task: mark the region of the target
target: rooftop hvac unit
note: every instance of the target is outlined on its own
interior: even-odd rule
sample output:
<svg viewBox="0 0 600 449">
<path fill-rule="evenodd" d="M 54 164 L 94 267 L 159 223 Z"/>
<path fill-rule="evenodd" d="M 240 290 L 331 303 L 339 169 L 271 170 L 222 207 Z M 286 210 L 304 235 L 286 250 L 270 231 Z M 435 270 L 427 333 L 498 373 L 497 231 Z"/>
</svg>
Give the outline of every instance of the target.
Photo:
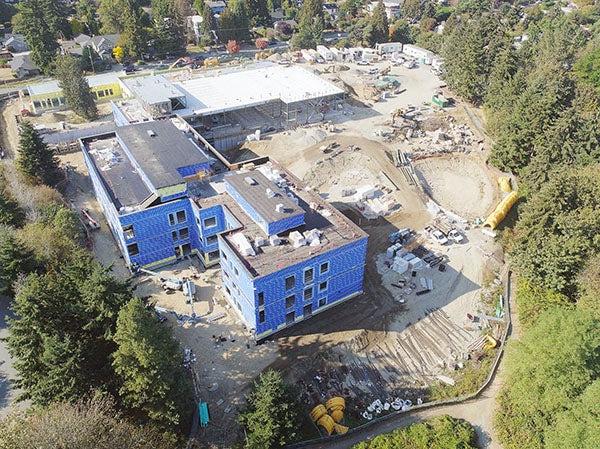
<svg viewBox="0 0 600 449">
<path fill-rule="evenodd" d="M 257 236 L 254 241 L 255 246 L 258 247 L 264 246 L 266 244 L 266 240 L 265 238 L 261 236 Z"/>
<path fill-rule="evenodd" d="M 267 188 L 266 191 L 266 195 L 268 198 L 272 198 L 276 196 L 275 192 L 274 192 L 269 188 Z"/>
<path fill-rule="evenodd" d="M 256 185 L 257 183 L 252 177 L 248 176 L 244 178 L 245 182 L 250 185 Z"/>
<path fill-rule="evenodd" d="M 238 247 L 240 253 L 244 256 L 252 256 L 256 255 L 256 254 L 252 246 L 248 240 L 243 234 L 238 232 L 232 236 L 232 239 Z"/>
<path fill-rule="evenodd" d="M 288 237 L 290 241 L 291 241 L 294 248 L 298 248 L 305 245 L 306 244 L 306 240 L 299 231 L 292 231 L 289 235 Z"/>
<path fill-rule="evenodd" d="M 280 213 L 284 213 L 285 211 L 284 205 L 282 203 L 278 203 L 275 208 L 276 212 Z"/>
<path fill-rule="evenodd" d="M 152 130 L 148 130 L 146 131 L 149 137 L 155 137 L 156 135 L 154 131 Z"/>
<path fill-rule="evenodd" d="M 281 239 L 280 237 L 276 235 L 273 235 L 269 237 L 269 242 L 271 246 L 277 246 L 281 244 Z"/>
</svg>

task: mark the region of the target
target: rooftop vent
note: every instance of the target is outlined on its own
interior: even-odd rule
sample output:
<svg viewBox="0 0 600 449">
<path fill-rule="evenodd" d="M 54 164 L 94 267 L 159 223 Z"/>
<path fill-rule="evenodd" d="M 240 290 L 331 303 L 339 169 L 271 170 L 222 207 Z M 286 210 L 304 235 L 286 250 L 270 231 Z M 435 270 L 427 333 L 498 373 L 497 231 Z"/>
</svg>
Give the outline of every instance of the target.
<svg viewBox="0 0 600 449">
<path fill-rule="evenodd" d="M 284 205 L 282 203 L 278 203 L 275 208 L 276 212 L 280 213 L 284 213 L 285 211 Z"/>
<path fill-rule="evenodd" d="M 146 131 L 149 137 L 155 137 L 156 135 L 154 131 L 150 129 Z"/>
<path fill-rule="evenodd" d="M 274 192 L 269 188 L 267 188 L 266 191 L 266 195 L 268 198 L 272 198 L 276 196 Z"/>
<path fill-rule="evenodd" d="M 247 184 L 252 185 L 256 185 L 257 183 L 255 179 L 249 176 L 246 176 L 244 179 Z"/>
</svg>

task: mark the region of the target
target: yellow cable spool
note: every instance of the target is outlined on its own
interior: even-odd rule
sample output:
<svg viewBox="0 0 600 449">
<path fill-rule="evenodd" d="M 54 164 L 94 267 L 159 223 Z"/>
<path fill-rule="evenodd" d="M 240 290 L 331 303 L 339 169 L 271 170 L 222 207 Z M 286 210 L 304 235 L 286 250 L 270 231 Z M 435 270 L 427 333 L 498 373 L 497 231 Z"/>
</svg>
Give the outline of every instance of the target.
<svg viewBox="0 0 600 449">
<path fill-rule="evenodd" d="M 486 220 L 483 225 L 485 227 L 489 227 L 494 230 L 498 225 L 505 217 L 516 202 L 518 200 L 518 196 L 517 192 L 513 191 L 500 202 L 495 209 L 489 216 Z"/>
<path fill-rule="evenodd" d="M 317 422 L 318 425 L 324 428 L 328 435 L 330 435 L 333 431 L 336 424 L 331 416 L 324 414 Z"/>
<path fill-rule="evenodd" d="M 342 424 L 335 424 L 334 427 L 334 429 L 336 433 L 341 435 L 347 433 L 349 429 L 349 427 L 341 425 Z"/>
<path fill-rule="evenodd" d="M 330 412 L 334 410 L 344 410 L 345 408 L 345 399 L 341 397 L 332 397 L 325 404 L 327 408 Z"/>
<path fill-rule="evenodd" d="M 327 414 L 327 410 L 324 405 L 320 404 L 318 404 L 309 414 L 310 417 L 313 422 L 317 422 L 322 416 Z"/>
<path fill-rule="evenodd" d="M 336 423 L 339 423 L 343 420 L 344 414 L 345 413 L 341 410 L 334 410 L 331 412 L 331 416 Z"/>
</svg>

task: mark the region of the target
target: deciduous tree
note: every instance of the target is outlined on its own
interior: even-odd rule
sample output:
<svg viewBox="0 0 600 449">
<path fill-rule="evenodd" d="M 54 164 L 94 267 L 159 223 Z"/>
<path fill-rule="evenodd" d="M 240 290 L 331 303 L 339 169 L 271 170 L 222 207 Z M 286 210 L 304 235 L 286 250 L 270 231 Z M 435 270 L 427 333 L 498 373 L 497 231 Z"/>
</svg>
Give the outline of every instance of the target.
<svg viewBox="0 0 600 449">
<path fill-rule="evenodd" d="M 128 449 L 175 449 L 179 447 L 168 437 L 151 426 L 140 426 L 130 422 L 117 411 L 113 400 L 106 396 L 97 396 L 90 399 L 80 400 L 74 403 L 65 402 L 52 404 L 48 407 L 31 410 L 29 414 L 15 413 L 0 421 L 0 449 L 54 449 L 61 448 Z"/>
</svg>

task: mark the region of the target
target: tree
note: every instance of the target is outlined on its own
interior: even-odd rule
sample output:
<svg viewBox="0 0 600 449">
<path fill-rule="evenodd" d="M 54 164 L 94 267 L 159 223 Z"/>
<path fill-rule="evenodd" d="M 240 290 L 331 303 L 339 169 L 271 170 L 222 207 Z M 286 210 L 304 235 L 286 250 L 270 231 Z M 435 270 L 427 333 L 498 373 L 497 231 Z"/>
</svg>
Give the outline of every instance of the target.
<svg viewBox="0 0 600 449">
<path fill-rule="evenodd" d="M 591 385 L 587 387 L 580 397 L 573 404 L 568 410 L 557 415 L 556 424 L 545 432 L 545 447 L 548 449 L 592 449 L 600 447 L 600 428 L 599 424 L 600 414 L 600 380 L 595 380 Z"/>
<path fill-rule="evenodd" d="M 5 226 L 0 226 L 0 294 L 8 295 L 12 295 L 14 292 L 13 286 L 20 275 L 27 274 L 35 269 L 35 264 L 32 253 L 19 241 L 13 229 Z"/>
<path fill-rule="evenodd" d="M 509 348 L 506 361 L 507 372 L 504 384 L 497 401 L 498 408 L 495 420 L 495 427 L 500 441 L 505 449 L 541 449 L 548 446 L 544 443 L 547 435 L 557 443 L 558 432 L 581 425 L 569 419 L 570 413 L 578 414 L 584 412 L 587 406 L 578 406 L 587 401 L 586 390 L 600 379 L 600 322 L 584 311 L 573 311 L 556 309 L 542 314 L 537 323 Z M 583 448 L 588 446 L 564 446 L 560 444 L 556 448 L 577 447 Z M 579 437 L 569 431 L 571 440 Z M 588 415 L 579 422 L 594 418 Z M 560 429 L 555 427 L 560 422 Z"/>
<path fill-rule="evenodd" d="M 20 172 L 32 181 L 42 183 L 48 185 L 53 185 L 58 181 L 59 175 L 58 161 L 56 159 L 52 150 L 48 148 L 31 123 L 27 121 L 23 121 L 20 125 L 19 130 L 19 149 L 16 164 Z"/>
<path fill-rule="evenodd" d="M 578 279 L 578 288 L 580 295 L 577 301 L 577 307 L 584 310 L 600 319 L 600 254 L 598 254 L 588 260 L 585 268 Z"/>
<path fill-rule="evenodd" d="M 577 77 L 584 82 L 588 83 L 600 91 L 600 44 L 596 41 L 592 41 L 585 50 L 583 55 L 578 59 L 574 66 L 574 72 Z"/>
<path fill-rule="evenodd" d="M 520 324 L 527 328 L 535 323 L 540 315 L 545 311 L 554 308 L 561 308 L 570 309 L 574 307 L 573 302 L 569 298 L 562 294 L 557 292 L 539 287 L 534 284 L 523 277 L 519 277 L 517 283 L 516 297 L 518 298 L 517 307 Z"/>
<path fill-rule="evenodd" d="M 221 41 L 226 42 L 224 41 L 234 40 L 238 42 L 244 42 L 250 40 L 250 22 L 248 5 L 245 0 L 230 0 L 228 3 L 226 8 L 220 16 L 220 28 L 219 33 Z"/>
<path fill-rule="evenodd" d="M 183 18 L 180 13 L 174 0 L 152 0 L 152 15 L 154 22 L 154 26 L 157 37 L 157 49 L 159 54 L 164 55 L 170 54 L 175 55 L 182 55 L 185 51 L 186 41 L 185 30 L 183 24 Z"/>
<path fill-rule="evenodd" d="M 78 19 L 84 27 L 86 33 L 92 36 L 98 34 L 100 27 L 97 17 L 97 6 L 93 0 L 79 0 L 76 4 L 76 15 Z"/>
<path fill-rule="evenodd" d="M 67 105 L 78 115 L 90 121 L 97 118 L 98 112 L 94 98 L 87 81 L 84 77 L 81 68 L 80 63 L 75 57 L 68 55 L 61 55 L 56 60 L 56 64 L 55 75 L 58 81 Z"/>
<path fill-rule="evenodd" d="M 511 257 L 520 274 L 542 288 L 562 293 L 574 299 L 577 291 L 577 277 L 585 263 L 590 257 L 600 252 L 600 179 L 597 174 L 598 165 L 579 169 L 563 170 L 551 178 L 539 191 L 532 194 L 522 211 L 516 227 L 514 243 L 510 249 Z"/>
<path fill-rule="evenodd" d="M 269 44 L 267 39 L 263 38 L 257 38 L 255 41 L 255 45 L 257 49 L 261 50 L 265 50 L 267 48 Z"/>
<path fill-rule="evenodd" d="M 253 27 L 271 27 L 273 23 L 266 0 L 248 0 L 248 8 L 250 12 L 250 22 Z"/>
<path fill-rule="evenodd" d="M 30 55 L 32 60 L 39 68 L 43 72 L 48 73 L 51 69 L 52 62 L 59 47 L 56 38 L 57 29 L 52 28 L 53 20 L 47 16 L 48 9 L 47 7 L 51 0 L 25 0 L 18 3 L 19 16 L 18 25 L 15 31 L 22 33 L 31 51 Z"/>
<path fill-rule="evenodd" d="M 424 422 L 397 429 L 390 433 L 379 435 L 369 441 L 362 442 L 356 445 L 352 449 L 388 449 L 396 448 L 425 449 L 473 449 L 477 448 L 475 429 L 467 422 L 447 415 L 443 415 L 428 420 Z"/>
<path fill-rule="evenodd" d="M 125 0 L 99 0 L 98 14 L 101 22 L 101 32 L 106 34 L 117 33 L 122 33 L 124 30 L 124 16 L 123 16 L 125 8 L 133 4 L 127 4 Z"/>
<path fill-rule="evenodd" d="M 102 0 L 100 9 L 104 32 L 108 31 L 109 27 L 108 23 L 114 21 L 114 32 L 121 33 L 118 44 L 117 45 L 123 49 L 126 57 L 137 58 L 143 58 L 144 53 L 148 47 L 148 40 L 146 31 L 144 25 L 145 16 L 140 4 L 139 0 Z M 106 4 L 106 12 L 102 7 Z M 110 8 L 118 8 L 117 11 Z"/>
<path fill-rule="evenodd" d="M 35 405 L 46 405 L 56 401 L 74 401 L 95 390 L 114 392 L 118 388 L 110 360 L 116 346 L 112 339 L 116 326 L 117 312 L 132 297 L 127 285 L 117 281 L 86 250 L 80 249 L 58 267 L 44 274 L 29 274 L 17 290 L 13 304 L 15 318 L 9 320 L 8 348 L 19 376 L 16 383 L 23 391 L 22 398 L 30 398 Z"/>
<path fill-rule="evenodd" d="M 207 6 L 204 0 L 194 0 L 193 2 L 193 6 L 198 15 L 202 15 L 204 11 L 205 6 Z"/>
<path fill-rule="evenodd" d="M 407 21 L 403 19 L 399 19 L 392 24 L 389 29 L 389 39 L 391 42 L 412 43 L 414 39 L 413 38 L 411 29 Z"/>
<path fill-rule="evenodd" d="M 23 225 L 25 220 L 25 214 L 16 201 L 11 198 L 6 191 L 7 190 L 0 187 L 0 225 L 19 227 Z"/>
<path fill-rule="evenodd" d="M 168 327 L 163 326 L 145 306 L 140 299 L 133 298 L 119 312 L 116 331 L 114 338 L 117 348 L 113 356 L 113 367 L 121 383 L 119 391 L 124 404 L 138 414 L 167 429 L 182 424 L 189 410 L 189 399 L 191 395 L 191 384 L 182 365 L 182 351 Z"/>
<path fill-rule="evenodd" d="M 247 434 L 246 449 L 258 449 L 279 448 L 294 441 L 298 431 L 297 405 L 292 398 L 294 397 L 289 388 L 284 382 L 280 372 L 273 370 L 268 370 L 260 375 L 247 399 L 247 408 L 240 416 L 240 423 L 245 427 Z"/>
<path fill-rule="evenodd" d="M 462 17 L 451 27 L 449 32 L 445 36 L 441 51 L 444 61 L 444 78 L 450 87 L 460 96 L 474 103 L 480 103 L 485 96 L 489 76 L 495 60 L 502 49 L 513 44 L 505 31 L 502 23 L 497 17 L 489 15 L 474 17 Z"/>
<path fill-rule="evenodd" d="M 293 37 L 291 43 L 293 48 L 313 48 L 322 41 L 322 34 L 325 27 L 322 0 L 305 0 L 302 4 L 299 14 L 300 19 L 297 32 Z"/>
<path fill-rule="evenodd" d="M 167 436 L 150 426 L 141 426 L 131 423 L 122 417 L 115 408 L 114 401 L 106 396 L 96 396 L 89 399 L 80 400 L 74 403 L 55 403 L 46 408 L 31 409 L 29 414 L 15 413 L 0 421 L 0 449 L 53 449 L 60 448 L 131 449 L 175 449 L 179 447 Z"/>
<path fill-rule="evenodd" d="M 214 34 L 217 27 L 215 19 L 211 9 L 208 5 L 204 5 L 204 8 L 202 12 L 202 17 L 203 19 L 200 25 L 200 44 L 204 46 L 208 46 L 214 43 Z"/>
<path fill-rule="evenodd" d="M 389 32 L 388 21 L 383 0 L 379 0 L 371 15 L 371 26 L 372 30 L 371 32 L 372 46 L 376 43 L 383 43 L 388 41 L 389 37 Z"/>
<path fill-rule="evenodd" d="M 117 62 L 122 63 L 124 59 L 125 55 L 125 53 L 123 47 L 119 46 L 116 46 L 113 50 L 113 56 L 116 60 Z"/>
<path fill-rule="evenodd" d="M 238 42 L 234 40 L 229 40 L 227 43 L 226 48 L 228 53 L 230 54 L 234 54 L 239 53 L 240 49 L 240 46 Z"/>
</svg>

